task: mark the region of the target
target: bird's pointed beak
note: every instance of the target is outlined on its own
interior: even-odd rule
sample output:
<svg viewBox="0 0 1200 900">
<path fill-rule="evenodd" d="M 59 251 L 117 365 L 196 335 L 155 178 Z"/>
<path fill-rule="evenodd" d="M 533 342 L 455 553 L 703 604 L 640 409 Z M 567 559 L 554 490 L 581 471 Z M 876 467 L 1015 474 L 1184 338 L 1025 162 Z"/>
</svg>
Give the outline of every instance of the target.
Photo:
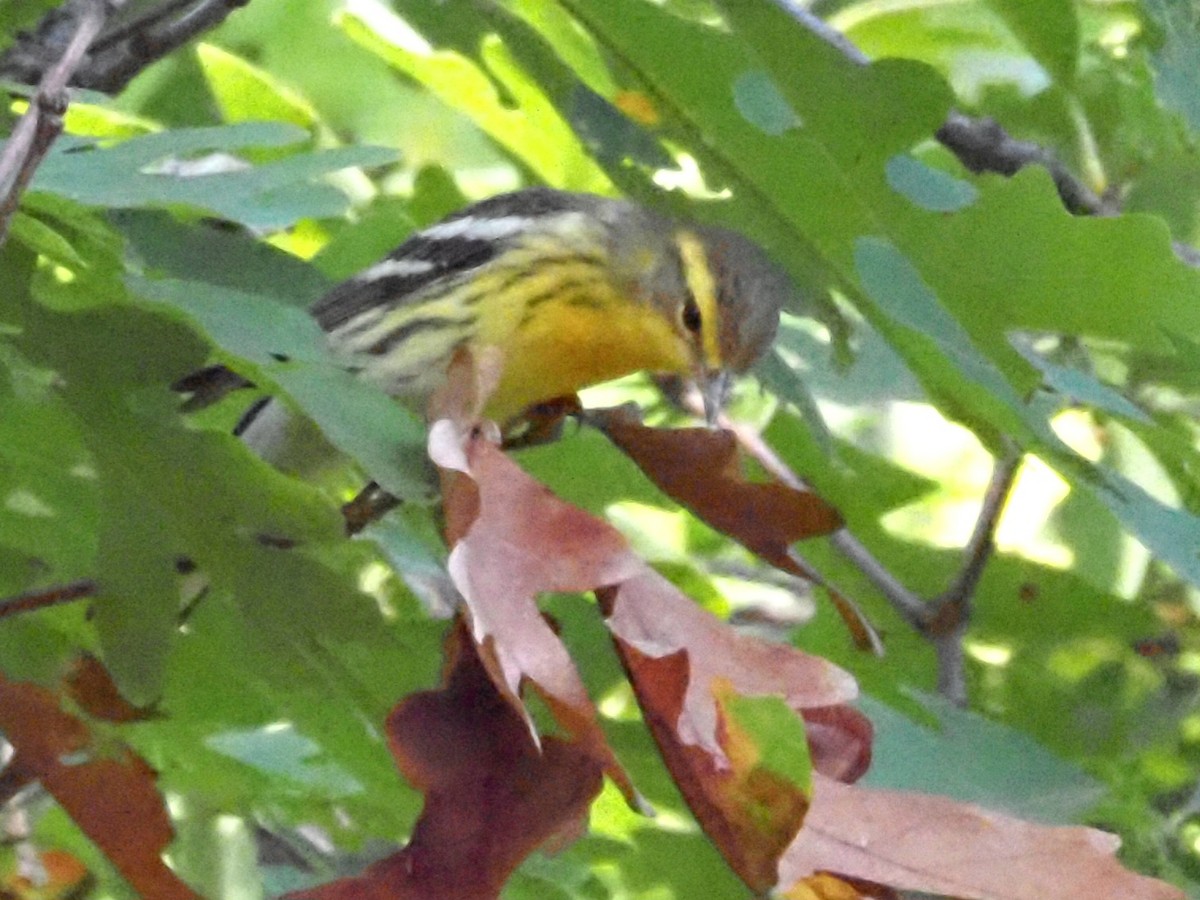
<svg viewBox="0 0 1200 900">
<path fill-rule="evenodd" d="M 730 389 L 732 380 L 730 372 L 724 369 L 715 369 L 702 372 L 697 379 L 703 401 L 706 423 L 711 427 L 715 425 L 717 418 L 724 408 Z"/>
</svg>

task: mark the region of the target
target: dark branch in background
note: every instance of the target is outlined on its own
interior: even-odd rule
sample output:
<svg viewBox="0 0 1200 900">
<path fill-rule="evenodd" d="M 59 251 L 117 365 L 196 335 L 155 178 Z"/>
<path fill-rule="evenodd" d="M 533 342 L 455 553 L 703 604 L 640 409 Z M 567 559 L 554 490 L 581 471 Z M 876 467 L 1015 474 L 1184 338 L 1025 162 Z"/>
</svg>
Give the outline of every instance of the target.
<svg viewBox="0 0 1200 900">
<path fill-rule="evenodd" d="M 1064 205 L 1074 214 L 1098 215 L 1105 211 L 1099 197 L 1069 171 L 1049 150 L 1034 143 L 1013 139 L 994 119 L 970 117 L 953 110 L 936 133 L 937 140 L 954 153 L 966 168 L 977 174 L 989 172 L 1010 176 L 1028 165 L 1039 165 L 1047 169 L 1054 181 Z M 777 5 L 815 36 L 836 49 L 848 60 L 858 65 L 869 65 L 870 59 L 843 35 L 803 7 L 795 0 L 776 0 Z"/>
<path fill-rule="evenodd" d="M 973 532 L 964 549 L 965 565 L 950 588 L 937 599 L 936 603 L 943 607 L 955 606 L 962 610 L 962 618 L 967 618 L 973 593 L 982 575 L 983 570 L 994 549 L 994 535 L 1021 463 L 1022 455 L 1015 446 L 1010 446 L 1005 455 L 996 460 L 989 484 L 983 498 L 980 511 Z"/>
<path fill-rule="evenodd" d="M 138 72 L 205 30 L 219 24 L 233 10 L 245 5 L 249 0 L 169 0 L 106 33 L 102 31 L 111 15 L 125 5 L 125 0 L 68 0 L 45 15 L 33 31 L 20 33 L 15 44 L 0 55 L 0 79 L 37 86 L 30 99 L 28 109 L 15 126 L 0 155 L 0 246 L 4 243 L 20 198 L 63 127 L 63 117 L 68 105 L 67 86 L 91 88 L 111 93 L 119 92 Z"/>
<path fill-rule="evenodd" d="M 971 536 L 964 547 L 962 566 L 948 588 L 935 598 L 927 600 L 909 589 L 845 527 L 830 536 L 830 543 L 863 574 L 912 628 L 930 640 L 938 656 L 938 692 L 958 705 L 965 705 L 967 698 L 962 642 L 970 618 L 972 597 L 984 570 L 995 549 L 994 535 L 1020 465 L 1022 453 L 1014 447 L 996 462 Z M 770 473 L 782 482 L 797 488 L 805 488 L 804 482 L 756 433 L 722 422 L 723 426 L 731 429 L 744 450 Z M 821 575 L 818 582 L 831 590 L 837 590 Z M 815 571 L 815 566 L 805 561 L 805 567 Z"/>
<path fill-rule="evenodd" d="M 995 551 L 994 536 L 1022 460 L 1022 454 L 1014 447 L 996 461 L 988 487 L 984 495 L 974 530 L 964 549 L 964 565 L 949 589 L 930 604 L 931 614 L 923 632 L 933 643 L 938 657 L 938 691 L 956 704 L 966 706 L 967 700 L 965 664 L 962 641 L 971 618 L 972 598 L 987 562 Z"/>
<path fill-rule="evenodd" d="M 98 584 L 93 579 L 83 579 L 77 581 L 16 595 L 0 600 L 0 619 L 11 616 L 43 609 L 96 595 L 98 591 Z"/>
<path fill-rule="evenodd" d="M 852 535 L 844 529 L 833 536 L 832 543 L 862 572 L 914 629 L 930 640 L 938 656 L 938 692 L 960 705 L 967 701 L 962 641 L 971 617 L 972 598 L 986 564 L 994 551 L 994 534 L 1023 457 L 1019 449 L 1014 446 L 997 461 L 972 534 L 965 547 L 963 567 L 945 592 L 928 602 L 910 591 Z M 1120 211 L 1095 193 L 1049 150 L 1037 144 L 1012 137 L 993 119 L 968 116 L 952 110 L 936 133 L 936 139 L 974 173 L 990 172 L 1010 176 L 1029 165 L 1041 166 L 1050 174 L 1064 207 L 1074 215 L 1113 215 Z M 856 65 L 869 65 L 868 57 L 845 37 L 793 0 L 774 0 L 793 19 Z M 1177 242 L 1173 245 L 1178 258 L 1190 265 L 1200 267 L 1200 250 Z"/>
<path fill-rule="evenodd" d="M 117 94 L 139 73 L 201 33 L 218 25 L 233 11 L 247 4 L 250 0 L 167 0 L 126 22 L 116 24 L 107 32 L 91 37 L 86 58 L 75 69 L 69 85 Z M 77 9 L 88 0 L 68 0 L 63 5 L 47 14 L 33 31 L 20 34 L 15 44 L 0 56 L 0 78 L 30 84 L 37 82 L 62 52 L 63 34 L 78 17 Z M 111 7 L 122 5 L 122 1 L 106 4 Z"/>
<path fill-rule="evenodd" d="M 1010 177 L 1027 165 L 1040 165 L 1051 175 L 1064 206 L 1074 215 L 1104 215 L 1116 212 L 1072 173 L 1052 152 L 1034 143 L 1013 138 L 994 119 L 970 117 L 952 110 L 936 134 L 937 140 L 954 153 L 966 168 L 975 173 L 993 172 Z"/>
<path fill-rule="evenodd" d="M 1040 166 L 1048 172 L 1066 209 L 1076 215 L 1100 216 L 1117 214 L 1119 210 L 1114 204 L 1099 196 L 1069 169 L 1053 152 L 1033 142 L 1020 140 L 1009 135 L 1001 125 L 989 117 L 974 117 L 952 110 L 935 134 L 936 139 L 954 154 L 967 169 L 977 174 L 988 172 L 1009 176 L 1030 165 Z M 870 59 L 843 35 L 793 0 L 775 0 L 776 4 L 806 29 L 837 50 L 850 61 L 859 65 L 869 65 Z M 1171 244 L 1178 258 L 1190 266 L 1200 268 L 1200 249 L 1176 241 Z"/>
<path fill-rule="evenodd" d="M 18 122 L 0 154 L 0 246 L 6 240 L 11 220 L 20 198 L 63 126 L 62 118 L 68 105 L 67 86 L 85 56 L 88 47 L 99 34 L 109 13 L 124 0 L 70 0 L 44 21 L 53 19 L 45 31 L 61 48 L 43 74 L 24 114 Z"/>
</svg>

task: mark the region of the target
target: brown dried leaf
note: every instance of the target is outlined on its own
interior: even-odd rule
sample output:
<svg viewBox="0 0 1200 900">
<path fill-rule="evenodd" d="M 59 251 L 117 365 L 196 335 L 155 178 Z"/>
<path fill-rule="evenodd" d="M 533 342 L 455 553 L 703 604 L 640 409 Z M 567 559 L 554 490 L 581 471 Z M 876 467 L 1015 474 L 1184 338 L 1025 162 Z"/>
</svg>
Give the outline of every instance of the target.
<svg viewBox="0 0 1200 900">
<path fill-rule="evenodd" d="M 700 789 L 691 794 L 709 804 L 702 817 L 743 873 L 759 885 L 773 884 L 775 861 L 797 830 L 807 801 L 802 790 L 769 798 L 767 771 L 753 765 L 757 750 L 741 742 L 737 759 L 744 764 L 731 780 L 730 724 L 719 715 L 712 679 L 722 678 L 736 694 L 785 696 L 795 709 L 836 705 L 856 694 L 853 680 L 830 664 L 785 647 L 737 636 L 690 601 L 638 559 L 614 528 L 561 501 L 522 471 L 480 430 L 462 421 L 441 420 L 431 427 L 430 456 L 442 468 L 451 574 L 466 602 L 466 614 L 484 665 L 503 696 L 532 724 L 519 698 L 524 684 L 537 688 L 564 728 L 595 751 L 609 774 L 624 778 L 599 730 L 596 713 L 567 652 L 536 608 L 537 595 L 553 591 L 582 591 L 616 585 L 622 636 L 651 661 L 684 650 L 685 683 L 695 684 L 695 691 L 683 690 L 673 710 L 653 709 L 660 718 L 660 743 L 687 758 Z M 859 729 L 860 744 L 844 739 L 841 752 L 854 758 L 833 766 L 840 771 L 862 768 L 869 744 L 869 725 Z M 793 530 L 798 506 L 787 506 Z M 647 624 L 657 619 L 672 624 L 664 629 Z M 469 417 L 469 404 L 454 412 Z M 688 672 L 702 656 L 706 664 Z"/>
<path fill-rule="evenodd" d="M 64 679 L 64 685 L 68 694 L 86 713 L 94 718 L 115 723 L 125 723 L 149 719 L 156 715 L 152 710 L 136 707 L 123 697 L 104 665 L 93 655 L 85 653 L 77 659 Z"/>
<path fill-rule="evenodd" d="M 865 717 L 844 705 L 857 696 L 857 685 L 852 676 L 829 661 L 804 653 L 790 646 L 741 635 L 683 595 L 671 583 L 647 566 L 641 572 L 602 594 L 602 603 L 619 651 L 634 649 L 648 658 L 659 658 L 683 651 L 688 652 L 687 691 L 673 727 L 680 739 L 719 757 L 715 706 L 711 688 L 714 678 L 727 679 L 738 693 L 747 696 L 780 695 L 797 713 L 834 706 L 845 711 L 845 722 L 852 722 L 866 740 L 847 739 L 847 759 L 825 758 L 828 754 L 814 755 L 814 764 L 820 767 L 864 769 L 869 762 L 871 728 Z M 633 687 L 639 689 L 639 679 L 633 678 Z"/>
<path fill-rule="evenodd" d="M 799 829 L 809 805 L 807 790 L 760 765 L 761 752 L 737 728 L 725 705 L 727 695 L 779 696 L 806 719 L 812 711 L 822 742 L 810 745 L 815 768 L 838 773 L 863 772 L 869 762 L 871 729 L 865 717 L 843 704 L 858 694 L 853 678 L 832 664 L 789 647 L 738 634 L 680 594 L 670 583 L 650 569 L 599 595 L 615 641 L 647 723 L 670 772 L 702 827 L 738 875 L 758 892 L 776 885 L 778 860 Z"/>
<path fill-rule="evenodd" d="M 16 751 L 5 774 L 10 778 L 38 780 L 140 895 L 168 900 L 197 900 L 198 896 L 167 867 L 160 855 L 174 835 L 155 785 L 155 772 L 139 757 L 124 749 L 106 758 L 94 758 L 84 762 L 74 762 L 71 757 L 90 751 L 91 733 L 82 721 L 62 710 L 55 694 L 39 685 L 9 681 L 0 674 L 0 728 Z"/>
<path fill-rule="evenodd" d="M 636 689 L 643 714 L 674 781 L 702 827 L 734 871 L 756 892 L 766 891 L 777 882 L 777 861 L 800 827 L 808 807 L 808 797 L 798 787 L 740 758 L 727 739 L 723 710 L 715 706 L 718 729 L 715 753 L 681 740 L 676 728 L 681 716 L 688 677 L 688 655 L 683 651 L 657 658 L 644 655 L 629 647 L 622 655 Z"/>
<path fill-rule="evenodd" d="M 1125 870 L 1113 855 L 1119 843 L 1115 836 L 1085 827 L 1048 827 L 1027 822 L 941 797 L 907 792 L 859 788 L 819 776 L 814 779 L 814 797 L 804 827 L 781 861 L 781 886 L 791 885 L 819 871 L 881 883 L 902 890 L 922 891 L 978 900 L 1041 900 L 1051 897 L 1097 900 L 1182 900 L 1185 895 L 1174 886 Z"/>
<path fill-rule="evenodd" d="M 844 524 L 838 511 L 813 492 L 779 482 L 751 482 L 741 472 L 737 436 L 732 432 L 704 428 L 674 429 L 647 428 L 626 408 L 590 410 L 586 419 L 600 428 L 643 472 L 662 491 L 722 533 L 735 540 L 778 569 L 821 585 L 824 580 L 789 549 L 795 541 L 831 533 Z M 873 627 L 853 602 L 825 583 L 830 598 L 860 649 L 880 654 L 883 646 Z"/>
<path fill-rule="evenodd" d="M 431 429 L 430 456 L 453 475 L 447 500 L 452 573 L 464 597 L 483 666 L 513 711 L 529 725 L 518 691 L 525 680 L 537 687 L 572 733 L 591 735 L 611 761 L 596 724 L 596 715 L 565 649 L 536 610 L 538 592 L 597 589 L 618 646 L 663 755 L 702 824 L 741 876 L 760 890 L 778 884 L 796 897 L 890 897 L 892 887 L 1007 900 L 1049 896 L 1124 897 L 1164 900 L 1183 896 L 1167 885 L 1124 871 L 1111 857 L 1113 838 L 1088 829 L 1046 829 L 932 796 L 857 789 L 839 782 L 857 779 L 869 762 L 870 724 L 844 702 L 855 695 L 854 680 L 831 664 L 782 647 L 736 635 L 696 606 L 635 557 L 613 529 L 557 499 L 508 460 L 476 427 L 442 421 Z M 814 786 L 803 827 L 779 861 L 784 836 L 803 813 L 803 792 L 774 781 L 756 764 L 760 755 L 728 716 L 731 695 L 780 695 L 807 720 Z M 766 533 L 748 527 L 743 541 L 769 559 L 785 555 L 797 527 L 806 535 L 837 525 L 833 511 L 791 498 L 782 504 L 799 504 L 785 515 L 772 506 Z M 722 492 L 735 477 L 731 455 L 704 432 L 697 439 L 710 445 L 701 469 L 695 461 L 667 465 L 668 479 L 716 482 Z M 754 502 L 730 487 L 737 499 L 713 516 L 736 528 L 753 517 Z M 663 453 L 685 459 L 686 445 L 670 445 Z M 1025 864 L 1027 877 L 1010 877 Z"/>
<path fill-rule="evenodd" d="M 448 562 L 449 572 L 466 603 L 465 613 L 484 664 L 502 694 L 525 720 L 535 742 L 537 733 L 519 695 L 523 682 L 537 690 L 562 726 L 576 740 L 586 745 L 632 802 L 635 795 L 628 778 L 613 755 L 598 724 L 597 714 L 566 648 L 538 610 L 536 597 L 545 592 L 581 591 L 622 580 L 639 565 L 618 533 L 608 525 L 558 500 L 548 490 L 528 477 L 492 443 L 476 433 L 463 439 L 461 430 L 444 420 L 434 424 L 430 436 L 430 456 L 450 474 L 444 478 L 447 529 L 454 541 Z"/>
<path fill-rule="evenodd" d="M 730 537 L 780 569 L 805 577 L 809 575 L 788 551 L 791 544 L 801 539 L 832 533 L 844 524 L 837 510 L 814 493 L 776 482 L 751 482 L 741 473 L 736 438 L 732 433 L 704 428 L 662 429 L 646 427 L 624 409 L 591 410 L 589 416 L 620 449 L 630 457 L 657 487 L 717 530 Z"/>
<path fill-rule="evenodd" d="M 393 754 L 406 779 L 426 795 L 425 805 L 407 847 L 373 866 L 363 875 L 288 896 L 295 900 L 487 900 L 498 896 L 502 885 L 519 863 L 538 846 L 574 839 L 585 825 L 588 807 L 601 788 L 602 767 L 589 750 L 552 737 L 544 739 L 540 750 L 530 742 L 524 720 L 497 691 L 461 621 L 449 635 L 447 670 L 441 690 L 416 694 L 399 703 L 389 718 L 387 729 Z"/>
</svg>

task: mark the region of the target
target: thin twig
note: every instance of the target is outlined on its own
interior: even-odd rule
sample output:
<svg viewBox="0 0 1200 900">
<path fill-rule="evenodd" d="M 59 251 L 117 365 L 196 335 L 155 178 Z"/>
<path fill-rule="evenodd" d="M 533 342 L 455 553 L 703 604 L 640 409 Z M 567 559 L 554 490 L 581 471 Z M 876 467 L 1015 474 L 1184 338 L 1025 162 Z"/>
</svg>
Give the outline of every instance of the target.
<svg viewBox="0 0 1200 900">
<path fill-rule="evenodd" d="M 51 607 L 96 595 L 99 589 L 97 582 L 91 579 L 82 579 L 76 581 L 16 595 L 0 600 L 0 619 Z"/>
<path fill-rule="evenodd" d="M 401 505 L 401 501 L 381 488 L 372 480 L 351 500 L 342 506 L 342 511 L 347 536 L 353 536 L 362 531 L 369 525 Z"/>
<path fill-rule="evenodd" d="M 935 602 L 942 605 L 954 603 L 966 607 L 965 612 L 969 614 L 969 603 L 988 560 L 995 550 L 994 537 L 997 526 L 1016 478 L 1022 459 L 1022 453 L 1012 446 L 1005 455 L 996 460 L 991 477 L 983 498 L 980 511 L 972 534 L 964 548 L 964 565 L 954 582 Z"/>
<path fill-rule="evenodd" d="M 947 589 L 935 598 L 927 600 L 910 590 L 847 529 L 842 528 L 830 536 L 830 543 L 858 569 L 912 628 L 930 640 L 937 652 L 939 693 L 958 704 L 966 704 L 965 664 L 961 642 L 970 620 L 971 602 L 983 572 L 994 551 L 994 535 L 1021 462 L 1022 453 L 1014 446 L 1002 457 L 997 460 L 972 533 L 963 550 L 963 563 Z M 805 483 L 758 435 L 743 427 L 734 427 L 733 432 L 744 450 L 783 483 L 798 487 Z M 818 583 L 825 583 L 824 576 L 818 573 Z M 805 562 L 806 568 L 815 571 L 811 563 Z"/>
<path fill-rule="evenodd" d="M 153 11 L 120 30 L 119 41 L 106 34 L 101 50 L 94 55 L 90 65 L 80 71 L 76 84 L 113 94 L 118 93 L 138 74 L 150 65 L 177 49 L 198 35 L 217 26 L 235 10 L 248 4 L 249 0 L 194 0 L 190 3 L 168 0 L 164 7 Z"/>
<path fill-rule="evenodd" d="M 717 424 L 722 428 L 733 433 L 737 441 L 750 456 L 770 474 L 784 484 L 797 490 L 811 490 L 810 486 L 792 470 L 763 438 L 758 430 L 748 425 L 730 420 L 724 412 L 717 417 Z M 689 410 L 695 412 L 694 404 L 689 404 Z"/>
<path fill-rule="evenodd" d="M 909 590 L 847 529 L 843 528 L 830 535 L 831 544 L 851 561 L 888 600 L 913 628 L 923 629 L 927 605 L 924 600 Z M 723 413 L 716 420 L 721 427 L 732 432 L 743 450 L 777 480 L 797 490 L 811 490 L 810 486 L 784 461 L 756 430 L 743 424 L 734 422 Z M 689 398 L 684 400 L 685 408 L 695 413 L 695 401 Z M 804 565 L 811 570 L 811 564 L 804 560 Z"/>
<path fill-rule="evenodd" d="M 830 536 L 830 543 L 864 575 L 910 626 L 923 633 L 928 615 L 928 602 L 910 590 L 847 529 L 843 528 Z"/>
<path fill-rule="evenodd" d="M 85 56 L 89 46 L 101 30 L 108 15 L 122 0 L 87 0 L 79 6 L 74 31 L 60 58 L 45 74 L 29 104 L 0 155 L 0 247 L 4 243 L 21 196 L 62 128 L 62 117 L 68 105 L 67 84 Z"/>
<path fill-rule="evenodd" d="M 949 588 L 929 605 L 931 613 L 925 632 L 934 645 L 938 661 L 938 692 L 960 707 L 968 703 L 963 639 L 971 618 L 973 597 L 985 567 L 995 550 L 994 538 L 998 524 L 1015 481 L 1022 459 L 1021 453 L 1013 447 L 996 461 L 972 534 L 964 548 L 964 564 Z"/>
</svg>

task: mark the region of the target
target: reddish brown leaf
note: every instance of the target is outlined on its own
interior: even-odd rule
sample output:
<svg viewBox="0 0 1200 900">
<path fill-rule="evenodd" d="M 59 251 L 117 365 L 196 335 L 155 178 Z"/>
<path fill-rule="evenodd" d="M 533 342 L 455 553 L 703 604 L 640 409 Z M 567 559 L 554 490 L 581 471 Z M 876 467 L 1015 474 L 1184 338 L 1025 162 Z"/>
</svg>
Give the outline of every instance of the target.
<svg viewBox="0 0 1200 900">
<path fill-rule="evenodd" d="M 144 720 L 152 717 L 154 713 L 149 710 L 135 707 L 122 696 L 103 664 L 91 654 L 83 654 L 73 664 L 63 682 L 68 694 L 86 713 L 94 718 L 116 723 L 125 723 Z"/>
<path fill-rule="evenodd" d="M 871 730 L 868 720 L 844 704 L 858 693 L 853 678 L 832 664 L 785 646 L 740 635 L 681 595 L 669 582 L 647 568 L 641 574 L 599 594 L 613 635 L 644 715 L 668 767 L 699 822 L 732 867 L 754 890 L 765 891 L 777 883 L 777 861 L 803 821 L 809 799 L 800 788 L 758 766 L 756 755 L 730 741 L 730 724 L 721 707 L 721 694 L 728 689 L 746 696 L 779 695 L 801 715 L 812 710 L 821 742 L 811 746 L 814 767 L 840 774 L 862 772 L 869 761 Z"/>
<path fill-rule="evenodd" d="M 838 511 L 814 493 L 775 482 L 750 482 L 741 473 L 736 440 L 732 433 L 701 428 L 669 429 L 647 428 L 622 408 L 590 412 L 590 418 L 664 492 L 720 532 L 732 538 L 777 567 L 796 574 L 808 575 L 788 551 L 791 544 L 801 539 L 827 534 L 838 529 L 843 523 Z"/>
<path fill-rule="evenodd" d="M 741 472 L 737 436 L 732 432 L 704 428 L 662 429 L 646 427 L 624 408 L 589 410 L 588 421 L 598 426 L 647 476 L 657 487 L 717 530 L 735 540 L 767 562 L 788 573 L 821 584 L 825 582 L 788 548 L 797 541 L 834 532 L 844 524 L 838 511 L 814 493 L 779 482 L 751 482 Z M 826 584 L 829 596 L 860 649 L 881 653 L 882 645 L 872 625 L 853 602 Z"/>
<path fill-rule="evenodd" d="M 532 683 L 574 734 L 598 735 L 595 713 L 564 648 L 536 611 L 538 592 L 596 588 L 646 717 L 673 774 L 700 821 L 738 873 L 757 890 L 779 885 L 798 897 L 887 897 L 892 886 L 984 898 L 1123 897 L 1163 900 L 1183 896 L 1168 886 L 1123 870 L 1111 857 L 1111 837 L 1086 829 L 1046 829 L 931 796 L 856 789 L 840 782 L 857 778 L 869 762 L 870 723 L 844 703 L 856 692 L 853 680 L 831 664 L 786 648 L 739 636 L 701 610 L 632 554 L 613 529 L 555 498 L 505 457 L 478 429 L 438 421 L 431 430 L 431 456 L 458 479 L 447 501 L 452 537 L 451 571 L 465 598 L 474 638 L 482 645 L 482 663 L 508 703 L 529 723 L 518 696 L 522 682 Z M 730 691 L 743 696 L 780 695 L 807 719 L 815 785 L 801 831 L 779 860 L 788 835 L 804 812 L 803 793 L 756 764 L 756 749 L 728 714 Z M 821 529 L 836 525 L 835 515 L 792 499 L 792 513 L 766 515 L 775 530 L 751 531 L 744 541 L 768 558 L 784 556 L 796 531 L 779 530 L 812 514 Z M 704 465 L 694 462 L 683 443 L 658 452 L 689 461 L 666 468 L 675 481 L 723 482 L 734 479 L 732 456 L 701 433 L 697 439 L 711 445 Z M 753 516 L 754 503 L 740 496 L 715 516 L 740 527 Z"/>
<path fill-rule="evenodd" d="M 780 791 L 781 801 L 774 807 L 766 799 L 767 772 L 749 764 L 732 779 L 727 730 L 719 735 L 718 705 L 712 694 L 712 678 L 723 677 L 739 695 L 781 695 L 797 710 L 841 704 L 857 692 L 853 680 L 830 664 L 781 645 L 740 637 L 702 611 L 634 555 L 622 537 L 610 526 L 559 500 L 523 472 L 478 430 L 443 420 L 431 428 L 430 455 L 450 476 L 445 481 L 451 574 L 466 602 L 467 616 L 483 662 L 504 697 L 527 718 L 518 693 L 523 683 L 537 688 L 569 733 L 593 747 L 609 773 L 620 773 L 598 727 L 595 711 L 565 648 L 541 616 L 535 602 L 540 593 L 618 586 L 615 631 L 650 660 L 688 650 L 689 687 L 672 710 L 654 710 L 661 717 L 661 744 L 685 759 L 701 789 L 690 793 L 702 807 L 701 819 L 720 839 L 739 872 L 758 886 L 775 883 L 774 862 L 793 836 L 802 817 L 805 798 Z M 843 742 L 837 771 L 858 770 L 866 757 L 868 725 Z"/>
<path fill-rule="evenodd" d="M 801 832 L 782 860 L 780 886 L 787 886 L 819 871 L 884 883 L 900 890 L 922 891 L 978 900 L 1043 900 L 1048 897 L 1096 900 L 1182 900 L 1184 893 L 1168 884 L 1124 870 L 1113 855 L 1120 841 L 1110 834 L 1083 827 L 1050 827 L 1033 824 L 942 797 L 905 792 L 859 788 L 818 776 L 814 781 L 813 803 Z"/>
<path fill-rule="evenodd" d="M 717 676 L 728 680 L 739 693 L 748 696 L 780 695 L 797 711 L 845 704 L 857 696 L 857 686 L 852 676 L 829 661 L 802 652 L 790 646 L 739 634 L 682 594 L 672 584 L 648 567 L 602 595 L 602 602 L 619 651 L 632 647 L 648 657 L 662 657 L 685 649 L 690 654 L 686 698 L 678 713 L 676 728 L 682 740 L 717 754 L 716 717 L 710 684 Z M 868 746 L 854 746 L 855 767 L 863 764 L 859 754 L 869 754 L 870 725 L 859 713 L 847 711 L 847 722 L 852 718 L 867 737 Z"/>
<path fill-rule="evenodd" d="M 463 449 L 461 432 L 446 420 L 434 424 L 430 437 L 431 455 L 452 477 L 444 479 L 447 530 L 458 536 L 447 562 L 450 574 L 466 602 L 466 615 L 484 664 L 502 694 L 525 719 L 536 741 L 536 733 L 519 695 L 523 681 L 541 693 L 562 727 L 577 741 L 585 744 L 632 800 L 633 789 L 602 735 L 594 706 L 565 647 L 537 609 L 536 596 L 550 591 L 581 591 L 623 579 L 639 565 L 616 530 L 555 498 L 548 490 L 528 477 L 492 443 L 479 435 L 469 436 Z"/>
<path fill-rule="evenodd" d="M 122 748 L 106 757 L 76 763 L 71 757 L 90 752 L 91 736 L 86 724 L 62 710 L 56 696 L 49 690 L 33 684 L 8 681 L 0 674 L 0 729 L 16 750 L 6 775 L 39 781 L 136 890 L 143 896 L 172 900 L 194 900 L 199 896 L 173 874 L 160 855 L 174 836 L 155 784 L 155 772 L 139 757 Z"/>
<path fill-rule="evenodd" d="M 681 740 L 677 730 L 688 682 L 689 659 L 685 650 L 658 657 L 647 656 L 630 647 L 622 654 L 647 722 L 673 779 L 702 827 L 733 869 L 756 892 L 766 891 L 777 882 L 777 860 L 803 823 L 809 799 L 794 785 L 753 764 L 753 760 L 741 760 L 727 740 L 724 718 L 717 704 L 713 704 L 716 717 L 715 752 Z"/>
<path fill-rule="evenodd" d="M 370 868 L 366 874 L 289 896 L 296 900 L 478 900 L 497 897 L 503 883 L 520 862 L 537 847 L 576 837 L 585 825 L 588 807 L 601 788 L 602 768 L 592 753 L 564 740 L 545 738 L 539 751 L 531 740 L 524 720 L 496 690 L 464 626 L 458 624 L 448 640 L 448 666 L 443 689 L 413 695 L 399 704 L 388 719 L 388 733 L 392 751 L 406 780 L 425 793 L 425 805 L 407 847 Z"/>
</svg>

